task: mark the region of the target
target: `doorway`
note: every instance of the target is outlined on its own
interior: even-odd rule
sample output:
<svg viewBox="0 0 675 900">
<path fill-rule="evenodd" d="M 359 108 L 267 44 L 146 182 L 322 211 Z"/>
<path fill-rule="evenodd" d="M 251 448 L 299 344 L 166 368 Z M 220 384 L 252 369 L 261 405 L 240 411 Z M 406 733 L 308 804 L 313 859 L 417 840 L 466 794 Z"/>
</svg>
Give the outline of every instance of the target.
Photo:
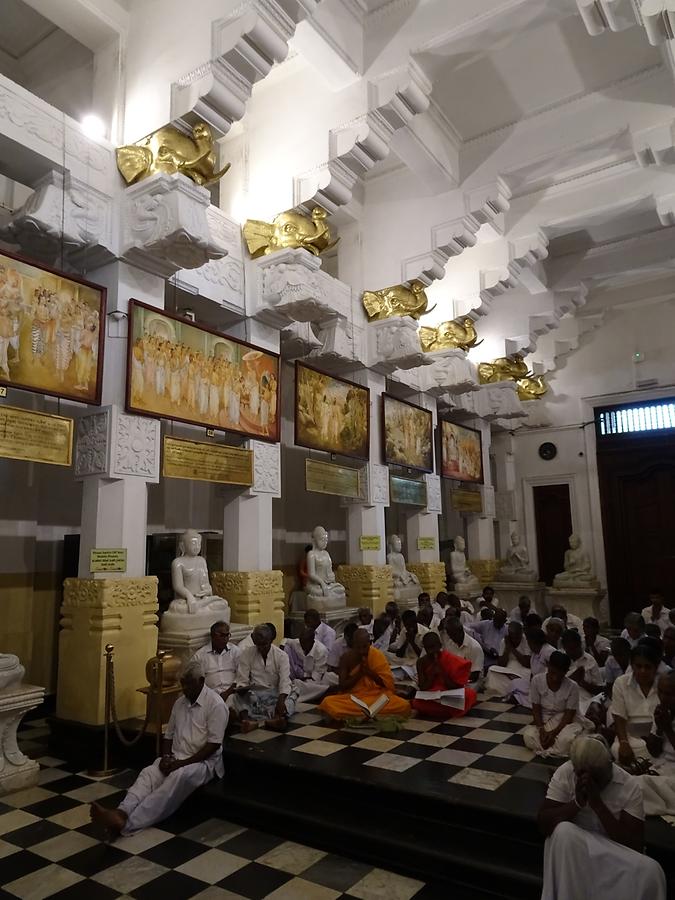
<svg viewBox="0 0 675 900">
<path fill-rule="evenodd" d="M 548 586 L 552 585 L 555 575 L 563 571 L 564 556 L 569 544 L 569 536 L 573 533 L 569 485 L 564 483 L 533 486 L 533 493 L 539 577 Z"/>
</svg>

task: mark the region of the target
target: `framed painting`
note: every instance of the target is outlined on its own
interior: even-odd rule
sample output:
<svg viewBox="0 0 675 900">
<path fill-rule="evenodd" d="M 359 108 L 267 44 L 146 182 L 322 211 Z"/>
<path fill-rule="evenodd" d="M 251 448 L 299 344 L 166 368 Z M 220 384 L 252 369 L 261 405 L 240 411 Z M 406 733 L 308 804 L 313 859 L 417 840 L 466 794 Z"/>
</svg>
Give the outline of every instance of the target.
<svg viewBox="0 0 675 900">
<path fill-rule="evenodd" d="M 101 400 L 106 292 L 105 288 L 74 276 L 61 273 L 5 251 L 0 251 L 0 384 L 16 388 L 99 406 Z"/>
<path fill-rule="evenodd" d="M 135 300 L 129 302 L 129 329 L 126 400 L 127 410 L 138 414 L 184 422 L 188 424 L 232 432 L 276 443 L 280 438 L 279 394 L 280 361 L 278 355 L 209 329 Z"/>
<path fill-rule="evenodd" d="M 296 361 L 295 398 L 295 444 L 309 449 L 320 450 L 344 456 L 367 460 L 369 456 L 370 416 L 370 390 L 355 383 L 328 374 Z"/>
<path fill-rule="evenodd" d="M 441 423 L 441 472 L 442 476 L 462 482 L 483 483 L 482 437 L 479 431 L 444 420 Z"/>
<path fill-rule="evenodd" d="M 424 472 L 433 472 L 433 416 L 431 411 L 383 393 L 383 443 L 385 464 L 398 465 Z"/>
</svg>

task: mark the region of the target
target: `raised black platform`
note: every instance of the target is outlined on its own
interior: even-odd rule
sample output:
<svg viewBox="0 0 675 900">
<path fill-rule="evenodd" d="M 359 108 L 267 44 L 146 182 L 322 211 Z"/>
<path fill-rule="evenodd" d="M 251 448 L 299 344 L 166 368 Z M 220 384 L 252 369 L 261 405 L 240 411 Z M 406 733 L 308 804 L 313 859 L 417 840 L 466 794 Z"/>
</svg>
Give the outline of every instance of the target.
<svg viewBox="0 0 675 900">
<path fill-rule="evenodd" d="M 399 733 L 373 736 L 357 731 L 324 729 L 313 709 L 302 712 L 287 735 L 275 735 L 262 731 L 225 742 L 226 779 L 209 786 L 199 797 L 206 814 L 270 830 L 292 839 L 420 879 L 445 882 L 449 889 L 463 889 L 462 900 L 536 900 L 540 897 L 543 842 L 535 821 L 551 773 L 560 761 L 529 760 L 521 739 L 522 721 L 528 713 L 505 705 L 490 703 L 477 706 L 469 718 L 444 725 L 415 721 Z M 665 868 L 670 883 L 675 884 L 675 831 L 661 819 L 647 822 L 648 850 Z"/>
</svg>

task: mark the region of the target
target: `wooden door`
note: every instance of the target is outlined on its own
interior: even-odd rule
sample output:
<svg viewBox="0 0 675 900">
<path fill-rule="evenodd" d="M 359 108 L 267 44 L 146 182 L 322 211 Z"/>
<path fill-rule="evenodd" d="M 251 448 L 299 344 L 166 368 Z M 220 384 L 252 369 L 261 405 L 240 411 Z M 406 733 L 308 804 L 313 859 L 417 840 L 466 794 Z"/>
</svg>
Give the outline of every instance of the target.
<svg viewBox="0 0 675 900">
<path fill-rule="evenodd" d="M 537 485 L 533 488 L 535 519 L 537 542 L 538 568 L 540 580 L 551 586 L 555 575 L 563 571 L 564 555 L 569 543 L 569 537 L 572 532 L 572 521 L 569 488 L 568 484 Z"/>
</svg>

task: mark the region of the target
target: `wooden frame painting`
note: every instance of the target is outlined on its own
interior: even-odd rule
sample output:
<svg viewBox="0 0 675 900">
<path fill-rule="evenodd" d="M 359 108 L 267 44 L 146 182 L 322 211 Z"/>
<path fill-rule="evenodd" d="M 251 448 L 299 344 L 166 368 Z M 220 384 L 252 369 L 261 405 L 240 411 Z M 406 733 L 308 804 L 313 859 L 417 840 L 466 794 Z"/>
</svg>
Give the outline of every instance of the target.
<svg viewBox="0 0 675 900">
<path fill-rule="evenodd" d="M 6 251 L 0 251 L 0 385 L 99 406 L 101 401 L 106 293 L 105 288 L 72 275 L 67 275 Z"/>
<path fill-rule="evenodd" d="M 279 392 L 280 360 L 278 355 L 204 327 L 136 300 L 129 302 L 129 330 L 127 372 L 126 407 L 128 411 L 143 415 L 179 421 L 198 426 L 232 432 L 275 443 L 280 439 Z"/>
<path fill-rule="evenodd" d="M 441 473 L 443 477 L 463 482 L 478 483 L 483 483 L 482 437 L 480 432 L 474 429 L 444 420 L 441 420 Z"/>
<path fill-rule="evenodd" d="M 431 411 L 383 393 L 382 397 L 383 421 L 382 433 L 383 437 L 383 454 L 385 464 L 402 466 L 424 472 L 434 472 L 433 445 L 433 415 Z"/>
<path fill-rule="evenodd" d="M 364 460 L 369 460 L 370 422 L 370 390 L 356 383 L 328 374 L 296 360 L 295 375 L 295 445 Z"/>
</svg>

